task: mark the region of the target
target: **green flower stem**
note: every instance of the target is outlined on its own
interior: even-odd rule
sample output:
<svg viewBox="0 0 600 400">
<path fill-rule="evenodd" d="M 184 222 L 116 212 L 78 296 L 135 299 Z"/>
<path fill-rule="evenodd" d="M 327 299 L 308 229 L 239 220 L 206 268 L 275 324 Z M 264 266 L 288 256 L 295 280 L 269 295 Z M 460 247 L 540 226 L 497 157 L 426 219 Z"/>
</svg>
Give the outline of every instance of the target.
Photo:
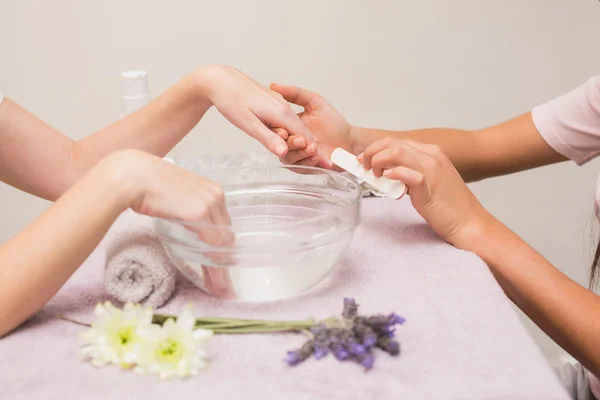
<svg viewBox="0 0 600 400">
<path fill-rule="evenodd" d="M 211 330 L 216 334 L 263 333 L 299 331 L 308 329 L 315 324 L 315 319 L 310 319 L 291 321 L 259 320 L 223 318 L 198 318 L 196 321 L 196 327 Z M 176 318 L 169 315 L 157 314 L 153 316 L 153 322 L 162 325 L 168 318 Z"/>
<path fill-rule="evenodd" d="M 235 319 L 231 318 L 200 318 L 196 319 L 196 328 L 208 329 L 212 331 L 216 334 L 255 334 L 266 333 L 289 332 L 309 332 L 309 329 L 317 323 L 321 322 L 329 326 L 341 326 L 344 324 L 337 318 L 333 317 L 322 321 L 318 321 L 312 318 L 303 320 L 282 321 L 270 320 Z M 176 319 L 176 316 L 160 314 L 154 314 L 152 322 L 161 325 L 165 323 L 168 319 Z M 83 326 L 90 327 L 90 324 L 74 320 L 58 314 L 57 318 Z"/>
</svg>

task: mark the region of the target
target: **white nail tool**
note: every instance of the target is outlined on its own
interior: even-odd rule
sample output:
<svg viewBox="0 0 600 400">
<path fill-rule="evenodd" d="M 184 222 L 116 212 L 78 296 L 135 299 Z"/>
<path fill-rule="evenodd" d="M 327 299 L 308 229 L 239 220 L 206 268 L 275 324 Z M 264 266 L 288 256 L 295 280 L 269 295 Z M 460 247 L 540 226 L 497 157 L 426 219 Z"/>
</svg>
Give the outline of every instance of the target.
<svg viewBox="0 0 600 400">
<path fill-rule="evenodd" d="M 341 148 L 336 148 L 331 155 L 331 162 L 353 175 L 357 178 L 369 184 L 390 197 L 396 199 L 403 197 L 407 190 L 406 185 L 402 182 L 389 179 L 383 176 L 379 177 L 375 177 L 372 170 L 365 170 L 362 164 L 360 164 L 354 155 Z"/>
</svg>

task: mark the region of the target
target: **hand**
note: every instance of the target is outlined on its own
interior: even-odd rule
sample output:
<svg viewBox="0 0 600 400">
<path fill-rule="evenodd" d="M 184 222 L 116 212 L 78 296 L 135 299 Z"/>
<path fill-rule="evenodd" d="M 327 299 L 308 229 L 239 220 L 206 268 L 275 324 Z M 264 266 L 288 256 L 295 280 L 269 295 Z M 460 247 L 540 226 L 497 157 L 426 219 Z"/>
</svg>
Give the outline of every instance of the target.
<svg viewBox="0 0 600 400">
<path fill-rule="evenodd" d="M 402 181 L 407 185 L 413 206 L 439 236 L 455 246 L 463 249 L 468 248 L 472 235 L 477 233 L 482 226 L 493 219 L 468 188 L 453 165 L 437 146 L 396 139 L 386 138 L 369 145 L 358 158 L 366 170 L 372 169 L 375 175 Z"/>
<path fill-rule="evenodd" d="M 197 71 L 201 88 L 211 102 L 223 116 L 236 126 L 254 138 L 260 141 L 269 151 L 280 157 L 284 157 L 288 152 L 287 140 L 289 135 L 301 138 L 308 144 L 316 142 L 310 130 L 301 121 L 281 95 L 259 84 L 241 72 L 233 68 L 224 66 L 208 66 Z M 321 166 L 330 167 L 331 163 L 327 156 L 321 151 L 317 150 L 316 155 Z M 282 128 L 277 131 L 279 134 L 273 132 L 273 128 Z"/>
<path fill-rule="evenodd" d="M 172 219 L 188 222 L 187 228 L 197 233 L 202 241 L 214 245 L 228 245 L 234 240 L 233 233 L 225 227 L 231 224 L 230 217 L 226 208 L 222 189 L 218 184 L 192 172 L 182 169 L 155 156 L 136 150 L 122 150 L 111 155 L 102 161 L 103 167 L 112 170 L 112 176 L 118 176 L 126 192 L 126 204 L 136 212 L 153 217 Z"/>
<path fill-rule="evenodd" d="M 287 154 L 279 158 L 283 163 L 310 166 L 316 166 L 319 160 L 314 156 L 319 147 L 329 157 L 335 148 L 341 147 L 348 151 L 352 151 L 354 136 L 354 129 L 339 112 L 320 95 L 298 87 L 272 84 L 271 89 L 279 94 L 289 102 L 303 107 L 304 111 L 299 114 L 300 119 L 313 134 L 317 142 L 318 146 L 305 141 L 304 138 L 291 132 L 287 140 L 289 150 Z"/>
</svg>

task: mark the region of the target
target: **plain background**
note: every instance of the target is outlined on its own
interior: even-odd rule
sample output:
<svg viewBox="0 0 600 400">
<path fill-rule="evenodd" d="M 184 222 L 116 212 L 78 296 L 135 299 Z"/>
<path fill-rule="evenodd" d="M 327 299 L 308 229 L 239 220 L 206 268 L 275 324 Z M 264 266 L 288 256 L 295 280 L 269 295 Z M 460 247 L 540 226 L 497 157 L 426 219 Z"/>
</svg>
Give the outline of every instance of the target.
<svg viewBox="0 0 600 400">
<path fill-rule="evenodd" d="M 470 0 L 367 0 L 239 1 L 176 0 L 167 2 L 137 0 L 90 2 L 71 0 L 0 0 L 0 91 L 76 140 L 114 121 L 121 113 L 119 73 L 126 69 L 139 68 L 149 70 L 152 95 L 156 95 L 199 66 L 218 63 L 235 66 L 262 83 L 276 82 L 303 86 L 322 93 L 355 125 L 394 129 L 442 126 L 476 129 L 511 118 L 576 86 L 600 71 L 600 3 L 595 0 L 512 0 L 492 1 Z M 486 207 L 571 277 L 584 284 L 591 256 L 594 187 L 600 163 L 594 161 L 582 167 L 569 163 L 473 184 L 472 188 Z M 259 146 L 212 110 L 192 133 L 171 154 L 178 155 L 259 150 Z M 40 214 L 49 204 L 5 186 L 0 186 L 0 242 L 6 241 Z M 555 360 L 559 352 L 551 341 L 524 318 L 549 359 Z"/>
</svg>

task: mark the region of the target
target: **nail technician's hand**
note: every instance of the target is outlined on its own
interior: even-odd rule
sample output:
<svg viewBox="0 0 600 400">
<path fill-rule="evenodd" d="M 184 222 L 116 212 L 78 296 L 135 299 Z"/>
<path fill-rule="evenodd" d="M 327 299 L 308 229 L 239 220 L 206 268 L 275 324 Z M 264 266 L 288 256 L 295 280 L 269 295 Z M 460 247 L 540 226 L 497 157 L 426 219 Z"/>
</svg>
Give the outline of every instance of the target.
<svg viewBox="0 0 600 400">
<path fill-rule="evenodd" d="M 300 137 L 308 144 L 315 141 L 311 131 L 301 121 L 281 95 L 259 84 L 241 72 L 233 68 L 225 66 L 208 66 L 197 71 L 200 84 L 210 101 L 228 120 L 251 136 L 260 141 L 266 148 L 279 157 L 285 156 L 288 151 L 286 140 L 289 134 Z M 332 164 L 323 152 L 318 151 L 317 155 L 322 166 L 327 167 Z M 272 128 L 281 128 L 279 135 L 273 132 Z"/>
<path fill-rule="evenodd" d="M 160 158 L 137 150 L 124 150 L 109 156 L 106 161 L 115 173 L 123 176 L 124 184 L 128 185 L 129 205 L 136 212 L 154 217 L 175 219 L 191 223 L 187 227 L 191 230 L 197 232 L 202 241 L 215 245 L 225 245 L 233 241 L 232 234 L 227 229 L 208 228 L 194 225 L 194 223 L 207 224 L 223 226 L 230 225 L 230 217 L 226 208 L 222 189 L 218 184 L 167 162 Z"/>
<path fill-rule="evenodd" d="M 272 84 L 271 89 L 279 94 L 289 102 L 303 107 L 304 111 L 299 114 L 300 119 L 311 131 L 317 141 L 318 147 L 308 143 L 301 137 L 290 133 L 288 140 L 289 151 L 286 155 L 280 158 L 283 163 L 300 165 L 315 166 L 318 161 L 314 156 L 318 148 L 322 149 L 329 157 L 335 148 L 340 147 L 352 152 L 354 132 L 353 128 L 340 113 L 319 94 L 297 87 Z"/>
<path fill-rule="evenodd" d="M 437 146 L 402 140 L 386 138 L 369 145 L 358 158 L 367 170 L 372 168 L 375 175 L 402 181 L 408 186 L 410 198 L 413 206 L 439 236 L 456 247 L 464 248 L 468 245 L 472 234 L 484 224 L 488 223 L 493 217 L 486 211 L 466 185 L 453 165 Z"/>
</svg>

